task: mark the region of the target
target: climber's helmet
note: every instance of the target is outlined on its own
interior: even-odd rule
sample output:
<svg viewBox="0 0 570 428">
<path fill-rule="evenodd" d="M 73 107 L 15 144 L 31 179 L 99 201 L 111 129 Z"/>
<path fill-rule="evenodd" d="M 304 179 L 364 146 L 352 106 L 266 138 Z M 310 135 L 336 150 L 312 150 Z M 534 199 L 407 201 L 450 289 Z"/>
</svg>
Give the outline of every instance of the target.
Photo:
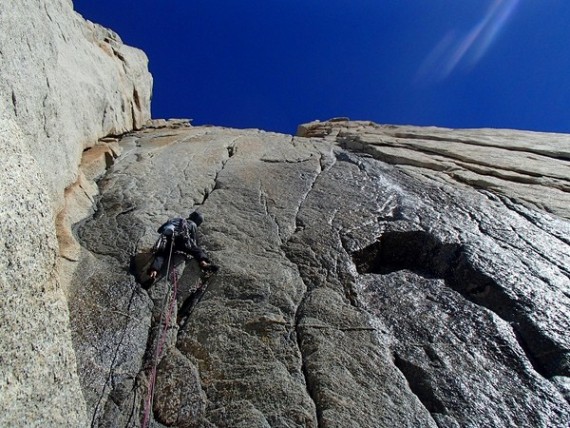
<svg viewBox="0 0 570 428">
<path fill-rule="evenodd" d="M 193 221 L 196 225 L 196 226 L 200 226 L 204 219 L 204 216 L 200 213 L 196 211 L 190 213 L 188 217 L 189 220 Z"/>
</svg>

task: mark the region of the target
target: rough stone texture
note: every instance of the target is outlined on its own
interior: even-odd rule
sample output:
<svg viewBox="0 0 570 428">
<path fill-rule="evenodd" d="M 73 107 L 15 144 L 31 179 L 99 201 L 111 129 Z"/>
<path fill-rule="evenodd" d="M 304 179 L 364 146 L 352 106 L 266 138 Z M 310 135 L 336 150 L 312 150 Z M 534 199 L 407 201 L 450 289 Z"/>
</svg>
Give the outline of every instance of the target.
<svg viewBox="0 0 570 428">
<path fill-rule="evenodd" d="M 302 136 L 320 136 L 335 140 L 347 149 L 363 151 L 385 162 L 398 165 L 405 170 L 448 181 L 456 185 L 463 182 L 471 187 L 486 189 L 517 199 L 521 203 L 540 208 L 565 218 L 570 218 L 570 136 L 562 134 L 509 130 L 487 129 L 475 129 L 455 130 L 431 127 L 380 125 L 365 121 L 350 121 L 342 118 L 325 122 L 313 122 L 299 126 L 298 134 Z"/>
<path fill-rule="evenodd" d="M 85 411 L 75 367 L 75 357 L 71 344 L 67 306 L 61 286 L 55 274 L 58 247 L 51 214 L 50 199 L 43 185 L 37 162 L 26 150 L 21 132 L 15 122 L 5 116 L 1 118 L 0 141 L 5 165 L 11 165 L 3 171 L 0 198 L 0 246 L 2 250 L 0 274 L 0 323 L 1 327 L 0 380 L 0 426 L 30 426 L 42 420 L 45 426 L 80 426 L 84 423 Z"/>
<path fill-rule="evenodd" d="M 151 413 L 154 426 L 201 427 L 434 427 L 525 426 L 558 427 L 570 425 L 570 313 L 569 136 L 498 130 L 469 130 L 384 126 L 342 118 L 300 126 L 300 137 L 211 127 L 191 128 L 187 119 L 152 121 L 147 128 L 117 141 L 100 138 L 140 128 L 149 118 L 151 82 L 143 52 L 124 46 L 117 35 L 74 14 L 70 0 L 6 0 L 0 7 L 0 153 L 6 165 L 0 187 L 1 304 L 0 426 L 139 426 L 145 412 L 152 369 L 156 366 L 157 378 Z M 164 329 L 164 307 L 170 307 L 171 292 L 164 278 L 148 289 L 141 286 L 157 226 L 170 216 L 183 215 L 197 207 L 207 216 L 200 236 L 222 271 L 214 276 L 201 275 L 195 263 L 174 256 L 178 293 L 172 307 L 173 324 Z M 164 353 L 156 358 L 157 345 L 164 343 Z"/>
<path fill-rule="evenodd" d="M 76 360 L 72 346 L 66 295 L 73 267 L 69 266 L 81 251 L 69 230 L 70 224 L 93 212 L 93 197 L 98 188 L 78 168 L 83 150 L 96 144 L 99 138 L 109 134 L 119 134 L 142 126 L 149 117 L 151 78 L 147 70 L 146 56 L 140 51 L 123 45 L 116 34 L 84 20 L 73 11 L 71 0 L 6 0 L 0 4 L 0 153 L 4 166 L 0 182 L 0 264 L 1 318 L 0 426 L 83 426 L 87 424 L 85 405 L 76 371 Z M 58 243 L 66 260 L 60 261 Z"/>
<path fill-rule="evenodd" d="M 378 125 L 338 121 L 302 127 L 305 138 L 263 132 L 161 123 L 122 139 L 122 154 L 99 183 L 101 194 L 95 216 L 77 228 L 83 255 L 72 290 L 90 289 L 89 299 L 72 298 L 71 313 L 79 329 L 73 336 L 88 408 L 96 426 L 136 426 L 142 419 L 151 369 L 156 362 L 158 375 L 152 410 L 155 426 L 196 427 L 437 427 L 524 426 L 558 427 L 569 426 L 570 328 L 570 224 L 555 205 L 510 192 L 506 184 L 500 189 L 457 183 L 438 168 L 386 164 L 368 129 L 383 129 Z M 185 215 L 196 208 L 206 215 L 199 236 L 221 271 L 213 276 L 201 276 L 195 264 L 175 259 L 178 287 L 175 322 L 164 333 L 165 352 L 158 361 L 154 359 L 170 285 L 162 279 L 146 290 L 140 287 L 157 227 L 170 216 Z M 567 136 L 555 135 L 549 143 L 545 137 L 541 157 L 563 157 Z M 529 146 L 536 133 L 512 132 L 517 147 Z M 465 131 L 447 131 L 446 138 L 460 140 Z M 557 190 L 567 179 L 558 168 Z M 471 146 L 476 146 L 477 131 L 470 131 Z M 200 283 L 206 285 L 204 294 L 193 292 Z M 104 348 L 112 348 L 114 357 L 101 355 Z M 483 146 L 492 131 L 481 131 Z M 93 316 L 106 322 L 83 323 Z M 548 190 L 548 180 L 535 184 Z M 347 141 L 359 141 L 347 150 Z"/>
<path fill-rule="evenodd" d="M 46 2 L 39 0 L 5 0 L 0 8 L 0 64 L 3 73 L 0 82 L 0 100 L 22 130 L 25 146 L 37 160 L 49 193 L 57 207 L 61 206 L 64 189 L 74 182 L 83 149 L 92 146 L 99 138 L 112 134 L 120 134 L 142 126 L 150 117 L 150 100 L 152 80 L 147 67 L 147 59 L 142 51 L 123 45 L 118 34 L 85 20 L 74 11 L 71 0 L 57 0 Z"/>
</svg>

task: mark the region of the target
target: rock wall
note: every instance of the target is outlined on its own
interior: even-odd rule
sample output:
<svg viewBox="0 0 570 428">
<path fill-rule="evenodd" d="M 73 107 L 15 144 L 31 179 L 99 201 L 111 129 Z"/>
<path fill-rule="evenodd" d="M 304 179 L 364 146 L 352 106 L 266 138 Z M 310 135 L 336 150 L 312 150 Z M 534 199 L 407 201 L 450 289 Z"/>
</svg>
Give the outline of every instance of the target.
<svg viewBox="0 0 570 428">
<path fill-rule="evenodd" d="M 299 138 L 261 131 L 189 126 L 185 121 L 158 121 L 141 130 L 149 116 L 151 81 L 143 52 L 124 46 L 117 35 L 76 15 L 70 1 L 7 0 L 0 7 L 0 150 L 6 166 L 0 183 L 1 299 L 0 426 L 139 426 L 147 414 L 155 426 L 202 427 L 553 426 L 570 425 L 570 274 L 568 136 L 514 131 L 397 127 L 339 120 L 301 125 Z M 175 254 L 172 269 L 178 276 L 172 325 L 163 329 L 172 286 L 163 276 L 151 286 L 144 274 L 158 225 L 171 216 L 185 215 L 196 208 L 207 216 L 199 237 L 221 271 L 214 275 L 202 274 L 195 263 Z M 154 366 L 157 374 L 154 394 L 148 395 Z M 119 139 L 118 134 L 139 130 Z"/>
<path fill-rule="evenodd" d="M 542 209 L 567 219 L 570 218 L 570 190 L 568 178 L 570 174 L 570 148 L 568 136 L 563 134 L 494 129 L 458 130 L 430 127 L 378 125 L 368 121 L 351 121 L 340 119 L 323 122 L 313 122 L 299 126 L 298 134 L 302 136 L 317 136 L 334 140 L 347 149 L 363 151 L 382 161 L 397 165 L 415 175 L 425 175 L 449 182 L 456 186 L 466 185 L 470 187 L 490 190 L 517 200 L 530 207 Z"/>
<path fill-rule="evenodd" d="M 485 188 L 485 180 L 455 182 L 446 168 L 430 167 L 440 161 L 439 149 L 421 150 L 422 163 L 411 168 L 407 159 L 415 149 L 386 159 L 385 153 L 394 153 L 379 130 L 406 135 L 446 135 L 440 144 L 451 151 L 450 141 L 464 140 L 466 131 L 437 130 L 335 121 L 302 126 L 303 138 L 258 131 L 169 125 L 132 134 L 118 142 L 123 152 L 99 183 L 101 195 L 95 216 L 76 229 L 83 247 L 70 301 L 75 329 L 73 339 L 88 410 L 97 426 L 138 426 L 144 418 L 152 367 L 157 364 L 157 381 L 150 416 L 157 426 L 190 427 L 356 427 L 421 426 L 456 427 L 567 426 L 570 421 L 570 345 L 568 336 L 570 307 L 570 223 L 546 197 L 539 202 L 510 192 L 509 186 Z M 170 216 L 184 216 L 195 208 L 206 216 L 199 237 L 222 271 L 212 276 L 201 274 L 195 264 L 177 256 L 172 267 L 179 274 L 174 321 L 161 336 L 171 284 L 162 278 L 150 287 L 144 275 L 158 226 Z M 535 140 L 551 146 L 540 155 L 555 160 L 567 147 L 569 136 L 503 131 L 469 131 L 469 146 L 487 147 L 490 139 L 510 138 L 511 151 L 536 150 Z M 569 178 L 560 167 L 552 191 L 563 189 Z M 456 175 L 473 170 L 464 159 L 452 169 Z M 549 193 L 549 181 L 533 174 L 541 193 Z M 397 137 L 397 146 L 420 144 L 416 137 Z M 155 356 L 160 337 L 165 338 L 164 354 Z M 467 153 L 460 149 L 449 157 L 465 159 Z M 516 163 L 517 174 L 524 175 L 527 166 Z M 195 291 L 201 283 L 206 292 Z"/>
<path fill-rule="evenodd" d="M 74 11 L 71 0 L 58 0 L 47 2 L 36 0 L 6 0 L 0 9 L 0 64 L 2 68 L 0 91 L 2 105 L 22 130 L 26 148 L 38 161 L 45 182 L 56 208 L 62 208 L 63 190 L 77 180 L 77 169 L 84 149 L 95 144 L 99 138 L 112 134 L 117 135 L 142 126 L 150 117 L 150 100 L 152 80 L 148 72 L 146 56 L 142 51 L 123 45 L 118 35 L 96 24 L 86 21 Z"/>
<path fill-rule="evenodd" d="M 0 6 L 0 151 L 4 166 L 0 182 L 0 266 L 0 291 L 3 297 L 0 304 L 0 316 L 2 320 L 0 378 L 0 426 L 84 426 L 88 423 L 85 405 L 77 377 L 75 355 L 72 347 L 65 279 L 60 276 L 59 247 L 62 242 L 58 235 L 70 236 L 63 226 L 56 232 L 56 218 L 67 203 L 69 212 L 74 210 L 72 202 L 64 199 L 65 190 L 83 180 L 78 167 L 84 150 L 96 144 L 105 135 L 122 133 L 142 126 L 150 117 L 149 105 L 152 80 L 147 68 L 147 58 L 141 51 L 125 46 L 116 34 L 84 20 L 74 12 L 71 1 L 5 0 Z M 87 212 L 91 212 L 92 199 Z"/>
</svg>

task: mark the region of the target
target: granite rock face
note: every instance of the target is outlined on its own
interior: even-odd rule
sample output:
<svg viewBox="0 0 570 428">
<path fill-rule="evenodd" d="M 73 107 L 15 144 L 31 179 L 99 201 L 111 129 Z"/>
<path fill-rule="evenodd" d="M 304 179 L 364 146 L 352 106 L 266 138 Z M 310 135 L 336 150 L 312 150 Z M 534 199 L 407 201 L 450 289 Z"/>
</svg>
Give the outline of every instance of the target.
<svg viewBox="0 0 570 428">
<path fill-rule="evenodd" d="M 537 207 L 567 219 L 570 218 L 570 165 L 570 147 L 568 135 L 561 134 L 493 129 L 477 129 L 453 130 L 445 128 L 381 125 L 366 121 L 349 121 L 342 118 L 325 122 L 317 121 L 299 126 L 298 134 L 302 136 L 319 136 L 334 140 L 349 150 L 361 150 L 384 162 L 397 165 L 410 173 L 424 175 L 451 182 L 456 186 L 464 184 L 470 187 L 490 190 L 517 200 L 526 205 Z"/>
<path fill-rule="evenodd" d="M 95 215 L 75 228 L 82 247 L 70 298 L 79 374 L 94 426 L 137 426 L 147 417 L 160 427 L 389 427 L 567 426 L 570 422 L 570 320 L 570 224 L 556 200 L 548 204 L 547 192 L 562 192 L 569 179 L 561 166 L 553 179 L 542 179 L 532 156 L 532 183 L 542 191 L 521 193 L 502 178 L 501 185 L 485 187 L 486 180 L 456 180 L 462 167 L 472 172 L 471 161 L 456 163 L 453 177 L 446 168 L 430 167 L 441 160 L 433 147 L 411 168 L 412 150 L 385 158 L 383 152 L 393 153 L 375 124 L 333 121 L 302 126 L 303 138 L 258 131 L 164 124 L 130 134 L 119 142 L 122 152 L 99 184 L 100 194 Z M 144 274 L 159 225 L 171 216 L 185 216 L 195 208 L 206 216 L 199 230 L 201 242 L 222 270 L 212 275 L 201 273 L 195 262 L 176 255 L 172 268 L 178 279 L 169 283 L 164 277 L 149 287 Z M 543 142 L 540 155 L 564 163 L 568 136 L 512 132 L 512 145 L 538 151 L 534 138 Z M 509 137 L 509 132 L 460 131 L 389 127 L 391 134 L 445 135 L 445 142 L 469 139 L 469 145 L 487 147 L 489 141 Z M 156 384 L 152 401 L 147 390 L 156 366 Z M 398 137 L 398 145 L 418 144 L 419 138 Z M 517 175 L 531 167 L 517 165 Z M 168 300 L 175 285 L 176 300 Z M 455 157 L 468 157 L 461 149 Z"/>
<path fill-rule="evenodd" d="M 83 215 L 92 213 L 93 195 L 98 189 L 78 169 L 83 150 L 98 143 L 99 138 L 111 134 L 119 134 L 142 126 L 150 116 L 149 104 L 152 80 L 148 72 L 146 56 L 140 51 L 123 45 L 116 33 L 84 20 L 72 10 L 72 1 L 6 0 L 0 6 L 0 153 L 4 166 L 0 182 L 0 290 L 1 294 L 0 315 L 2 322 L 0 367 L 0 426 L 83 426 L 87 424 L 85 403 L 80 389 L 71 337 L 66 291 L 69 280 L 63 273 L 60 249 L 73 241 L 68 225 Z M 90 192 L 91 196 L 79 206 L 66 196 L 77 194 L 83 197 Z"/>
<path fill-rule="evenodd" d="M 71 0 L 58 0 L 47 2 L 39 0 L 6 0 L 0 8 L 0 65 L 2 72 L 0 83 L 0 95 L 3 107 L 21 129 L 24 136 L 24 146 L 38 161 L 44 181 L 56 207 L 61 207 L 64 189 L 77 180 L 77 170 L 83 150 L 95 144 L 99 138 L 109 135 L 118 135 L 142 126 L 150 117 L 150 98 L 152 87 L 152 79 L 148 71 L 146 55 L 142 51 L 124 45 L 117 34 L 96 24 L 86 21 L 74 11 Z"/>
<path fill-rule="evenodd" d="M 7 0 L 0 7 L 0 150 L 6 165 L 0 184 L 1 303 L 0 426 L 135 427 L 148 420 L 156 427 L 436 427 L 525 426 L 555 427 L 570 426 L 570 256 L 568 186 L 569 136 L 494 130 L 455 130 L 386 126 L 340 119 L 301 125 L 299 138 L 260 131 L 191 126 L 184 120 L 147 122 L 152 81 L 142 52 L 124 45 L 115 33 L 80 18 L 69 0 Z M 158 226 L 171 216 L 185 216 L 196 208 L 206 216 L 199 238 L 221 270 L 215 274 L 203 274 L 195 262 L 175 253 L 170 267 L 152 286 L 145 275 Z"/>
</svg>

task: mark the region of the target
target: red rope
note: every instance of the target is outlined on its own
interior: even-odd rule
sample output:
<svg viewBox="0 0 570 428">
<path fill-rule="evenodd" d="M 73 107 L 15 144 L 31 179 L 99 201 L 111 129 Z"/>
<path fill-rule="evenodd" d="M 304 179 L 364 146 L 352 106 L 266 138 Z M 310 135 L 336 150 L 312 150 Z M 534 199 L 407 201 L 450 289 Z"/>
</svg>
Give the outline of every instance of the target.
<svg viewBox="0 0 570 428">
<path fill-rule="evenodd" d="M 173 270 L 171 277 L 173 288 L 173 292 L 170 297 L 170 301 L 166 315 L 164 326 L 159 337 L 157 346 L 155 350 L 154 362 L 149 381 L 149 386 L 147 396 L 145 400 L 144 416 L 142 424 L 142 428 L 147 428 L 150 420 L 150 415 L 153 404 L 155 383 L 156 382 L 157 368 L 158 363 L 162 356 L 164 350 L 164 346 L 166 342 L 166 336 L 167 332 L 170 327 L 170 323 L 176 302 L 177 290 L 177 274 L 175 270 Z M 169 266 L 170 264 L 170 258 L 169 260 Z"/>
</svg>

